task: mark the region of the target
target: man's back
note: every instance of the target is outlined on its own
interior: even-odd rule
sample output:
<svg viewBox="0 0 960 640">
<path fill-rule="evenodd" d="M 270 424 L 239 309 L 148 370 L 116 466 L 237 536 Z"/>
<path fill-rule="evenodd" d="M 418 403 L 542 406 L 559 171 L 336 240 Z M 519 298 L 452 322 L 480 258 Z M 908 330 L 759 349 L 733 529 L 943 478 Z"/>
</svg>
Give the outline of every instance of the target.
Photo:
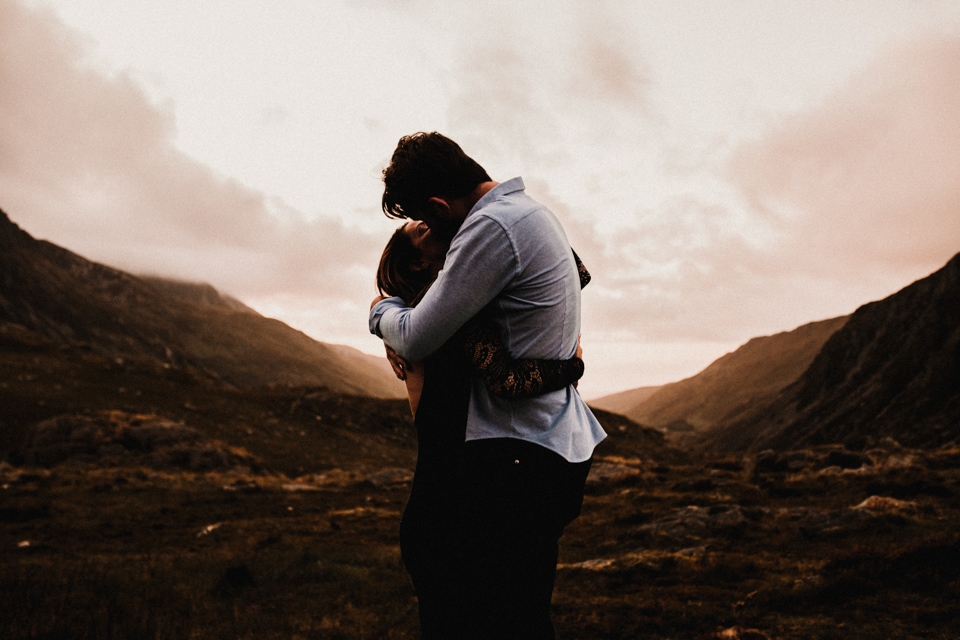
<svg viewBox="0 0 960 640">
<path fill-rule="evenodd" d="M 487 308 L 501 330 L 501 336 L 513 357 L 552 359 L 567 359 L 575 352 L 580 323 L 580 290 L 578 274 L 570 247 L 562 228 L 552 213 L 520 191 L 507 192 L 466 219 L 464 232 L 483 218 L 488 218 L 502 228 L 516 255 L 516 275 Z"/>
<path fill-rule="evenodd" d="M 474 246 L 480 240 L 499 243 L 502 267 L 511 273 L 502 290 L 487 306 L 486 312 L 497 324 L 508 351 L 514 357 L 546 359 L 568 359 L 575 353 L 580 329 L 580 281 L 572 251 L 560 223 L 550 211 L 525 194 L 522 180 L 516 178 L 499 185 L 478 201 L 454 239 L 448 259 L 457 255 L 461 245 Z M 594 447 L 606 435 L 576 391 L 571 387 L 542 395 L 513 400 L 494 396 L 479 379 L 474 379 L 467 429 L 467 440 L 510 437 L 542 445 L 572 462 L 589 459 Z"/>
</svg>

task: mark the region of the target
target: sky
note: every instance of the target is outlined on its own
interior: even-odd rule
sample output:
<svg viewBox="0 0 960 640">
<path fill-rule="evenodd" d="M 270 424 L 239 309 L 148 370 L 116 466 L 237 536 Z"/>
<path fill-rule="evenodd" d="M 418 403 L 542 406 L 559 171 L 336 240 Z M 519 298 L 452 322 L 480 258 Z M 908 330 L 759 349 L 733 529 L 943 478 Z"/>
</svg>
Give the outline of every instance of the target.
<svg viewBox="0 0 960 640">
<path fill-rule="evenodd" d="M 137 273 L 206 282 L 320 340 L 383 353 L 365 326 L 379 254 L 396 223 L 382 216 L 380 173 L 401 135 L 438 130 L 456 141 L 498 181 L 523 176 L 527 192 L 554 210 L 594 279 L 583 293 L 582 341 L 587 369 L 579 391 L 587 398 L 688 377 L 749 339 L 851 312 L 940 268 L 960 247 L 960 4 L 952 0 L 527 1 L 454 3 L 426 0 L 229 0 L 0 0 L 0 208 L 27 231 L 99 262 Z"/>
</svg>

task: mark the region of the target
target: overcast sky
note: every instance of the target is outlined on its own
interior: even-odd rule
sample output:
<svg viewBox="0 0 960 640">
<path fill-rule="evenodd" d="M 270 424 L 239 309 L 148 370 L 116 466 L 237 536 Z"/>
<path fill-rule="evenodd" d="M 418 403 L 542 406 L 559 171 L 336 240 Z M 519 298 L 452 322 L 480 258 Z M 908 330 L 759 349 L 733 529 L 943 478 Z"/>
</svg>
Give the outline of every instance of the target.
<svg viewBox="0 0 960 640">
<path fill-rule="evenodd" d="M 287 0 L 277 4 L 251 0 L 0 0 L 0 207 L 25 230 L 96 260 L 131 271 L 204 281 L 322 340 L 382 352 L 365 327 L 377 257 L 395 225 L 379 211 L 379 173 L 401 134 L 436 129 L 456 140 L 499 181 L 522 175 L 531 194 L 554 209 L 595 279 L 584 292 L 583 342 L 588 372 L 579 389 L 587 397 L 688 377 L 748 339 L 851 312 L 939 268 L 960 249 L 960 3 L 953 0 L 735 1 L 436 2 L 413 0 Z"/>
</svg>

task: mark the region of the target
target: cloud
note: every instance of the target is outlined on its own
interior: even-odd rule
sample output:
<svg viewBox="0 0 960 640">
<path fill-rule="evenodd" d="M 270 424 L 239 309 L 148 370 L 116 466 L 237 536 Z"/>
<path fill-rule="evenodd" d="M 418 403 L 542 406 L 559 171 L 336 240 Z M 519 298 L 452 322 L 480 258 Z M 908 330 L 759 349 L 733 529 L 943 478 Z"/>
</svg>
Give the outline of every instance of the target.
<svg viewBox="0 0 960 640">
<path fill-rule="evenodd" d="M 960 249 L 960 117 L 960 39 L 941 37 L 896 48 L 876 60 L 818 108 L 788 118 L 758 141 L 741 147 L 731 161 L 730 174 L 756 209 L 771 217 L 780 228 L 785 254 L 813 273 L 841 269 L 856 277 L 877 269 L 921 272 L 938 267 Z"/>
<path fill-rule="evenodd" d="M 751 336 L 751 331 L 781 326 L 782 312 L 769 302 L 778 285 L 763 278 L 776 265 L 751 236 L 753 230 L 732 207 L 704 200 L 692 192 L 656 203 L 656 210 L 637 197 L 647 181 L 655 181 L 671 171 L 665 149 L 665 118 L 658 113 L 651 95 L 656 81 L 630 26 L 600 5 L 568 13 L 566 20 L 551 16 L 532 30 L 524 22 L 505 20 L 489 26 L 497 36 L 480 29 L 459 45 L 452 74 L 450 120 L 454 136 L 478 160 L 524 173 L 529 193 L 550 208 L 561 220 L 569 239 L 595 277 L 584 295 L 584 326 L 595 338 L 652 341 L 729 341 Z"/>
<path fill-rule="evenodd" d="M 570 10 L 536 14 L 535 22 L 519 8 L 507 9 L 504 19 L 472 23 L 466 38 L 457 44 L 448 83 L 451 98 L 448 116 L 452 132 L 466 147 L 495 164 L 536 172 L 581 166 L 590 150 L 606 148 L 615 155 L 649 133 L 646 121 L 652 115 L 648 95 L 652 75 L 634 36 L 607 5 L 574 6 Z M 608 168 L 597 162 L 598 172 Z"/>
<path fill-rule="evenodd" d="M 960 247 L 960 51 L 960 40 L 944 36 L 889 50 L 835 91 L 823 104 L 792 114 L 754 141 L 740 146 L 716 175 L 740 196 L 705 200 L 696 191 L 661 202 L 655 210 L 635 209 L 631 223 L 614 233 L 601 234 L 602 256 L 594 290 L 585 292 L 584 323 L 607 335 L 628 340 L 738 340 L 853 311 L 858 305 L 886 296 L 943 265 Z"/>
<path fill-rule="evenodd" d="M 332 216 L 307 217 L 283 203 L 218 174 L 179 151 L 175 145 L 175 121 L 171 112 L 150 102 L 138 84 L 126 72 L 107 74 L 88 65 L 91 45 L 65 27 L 51 12 L 30 10 L 15 2 L 0 1 L 0 128 L 0 204 L 16 222 L 35 235 L 49 239 L 96 260 L 129 270 L 206 281 L 239 297 L 296 294 L 340 300 L 373 290 L 372 277 L 383 239 L 355 229 Z M 264 115 L 276 120 L 279 112 Z"/>
</svg>

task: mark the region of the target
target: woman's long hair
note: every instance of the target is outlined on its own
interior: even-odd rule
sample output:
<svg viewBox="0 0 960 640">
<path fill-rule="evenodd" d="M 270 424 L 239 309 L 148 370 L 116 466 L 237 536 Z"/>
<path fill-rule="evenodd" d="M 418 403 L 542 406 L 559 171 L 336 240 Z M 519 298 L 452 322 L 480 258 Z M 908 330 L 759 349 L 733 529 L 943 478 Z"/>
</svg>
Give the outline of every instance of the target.
<svg viewBox="0 0 960 640">
<path fill-rule="evenodd" d="M 377 271 L 377 287 L 382 295 L 400 297 L 410 306 L 414 306 L 433 282 L 433 277 L 429 269 L 413 269 L 414 265 L 422 261 L 422 254 L 401 226 L 393 234 L 384 249 Z"/>
</svg>

